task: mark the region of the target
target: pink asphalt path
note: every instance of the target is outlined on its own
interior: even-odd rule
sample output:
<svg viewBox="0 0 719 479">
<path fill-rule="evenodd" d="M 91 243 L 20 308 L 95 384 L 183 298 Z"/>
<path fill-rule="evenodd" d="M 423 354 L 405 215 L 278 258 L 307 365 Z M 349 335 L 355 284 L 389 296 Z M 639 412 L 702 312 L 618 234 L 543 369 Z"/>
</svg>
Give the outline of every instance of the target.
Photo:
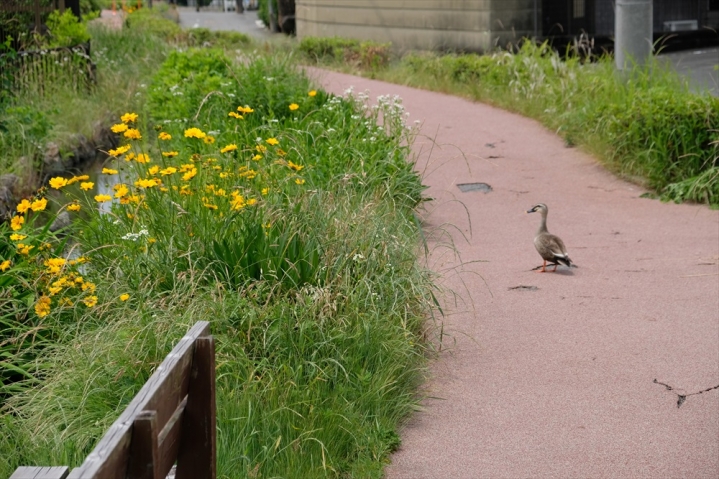
<svg viewBox="0 0 719 479">
<path fill-rule="evenodd" d="M 700 205 L 677 205 L 641 198 L 642 188 L 616 178 L 587 154 L 564 145 L 562 139 L 532 120 L 481 104 L 449 96 L 320 70 L 310 70 L 309 75 L 331 92 L 341 94 L 349 85 L 374 97 L 381 94 L 400 95 L 412 121 L 420 119 L 422 135 L 416 140 L 417 165 L 432 198 L 423 215 L 432 250 L 428 265 L 441 275 L 440 284 L 448 292 L 444 299 L 445 350 L 432 362 L 422 410 L 414 415 L 402 431 L 402 445 L 386 470 L 389 479 L 471 478 L 719 478 L 719 389 L 690 397 L 677 409 L 677 394 L 690 394 L 719 384 L 719 213 Z M 555 274 L 530 271 L 542 262 L 531 243 L 541 217 L 523 213 L 539 201 L 549 205 L 548 230 L 562 237 L 578 269 L 562 268 Z M 488 182 L 494 191 L 461 193 L 457 183 Z M 680 389 L 676 392 L 654 383 L 654 379 Z M 537 290 L 511 289 L 519 286 L 535 286 Z"/>
</svg>

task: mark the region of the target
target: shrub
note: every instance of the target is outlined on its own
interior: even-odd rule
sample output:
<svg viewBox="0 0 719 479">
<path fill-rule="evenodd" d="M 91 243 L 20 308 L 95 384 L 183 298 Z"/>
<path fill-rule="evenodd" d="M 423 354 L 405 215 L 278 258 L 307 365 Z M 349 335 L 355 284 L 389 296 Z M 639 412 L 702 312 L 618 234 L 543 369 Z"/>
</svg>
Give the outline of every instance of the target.
<svg viewBox="0 0 719 479">
<path fill-rule="evenodd" d="M 61 14 L 57 10 L 50 13 L 47 20 L 47 26 L 50 32 L 50 39 L 47 46 L 51 48 L 60 47 L 67 47 L 74 46 L 89 41 L 90 37 L 85 23 L 81 22 L 78 18 L 74 16 L 71 10 L 67 9 Z"/>
<path fill-rule="evenodd" d="M 339 62 L 348 63 L 360 68 L 374 70 L 386 67 L 389 63 L 391 44 L 340 38 L 336 37 L 329 38 L 305 37 L 300 41 L 299 48 L 309 60 L 316 63 L 330 62 Z"/>
</svg>

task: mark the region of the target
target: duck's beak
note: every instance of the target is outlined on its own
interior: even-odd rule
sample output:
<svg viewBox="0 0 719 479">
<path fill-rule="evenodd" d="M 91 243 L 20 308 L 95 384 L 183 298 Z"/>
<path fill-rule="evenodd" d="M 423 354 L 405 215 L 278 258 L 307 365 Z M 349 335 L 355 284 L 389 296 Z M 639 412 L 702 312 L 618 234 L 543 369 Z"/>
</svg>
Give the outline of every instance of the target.
<svg viewBox="0 0 719 479">
<path fill-rule="evenodd" d="M 527 214 L 535 212 L 535 210 L 531 209 L 526 211 Z"/>
</svg>

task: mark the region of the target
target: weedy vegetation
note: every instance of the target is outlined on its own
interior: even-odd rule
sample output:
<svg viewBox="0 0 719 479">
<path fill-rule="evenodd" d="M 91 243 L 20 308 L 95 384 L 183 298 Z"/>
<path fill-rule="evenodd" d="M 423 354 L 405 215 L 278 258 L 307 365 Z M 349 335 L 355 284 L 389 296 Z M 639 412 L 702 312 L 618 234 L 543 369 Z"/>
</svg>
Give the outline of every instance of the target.
<svg viewBox="0 0 719 479">
<path fill-rule="evenodd" d="M 232 49 L 188 48 L 188 44 L 131 24 L 121 31 L 91 30 L 98 80 L 94 89 L 83 95 L 60 94 L 61 102 L 17 96 L 12 105 L 46 117 L 45 131 L 36 135 L 40 142 L 64 129 L 83 128 L 82 117 L 112 115 L 112 130 L 117 146 L 109 151 L 97 174 L 82 171 L 51 175 L 40 188 L 22 199 L 0 230 L 0 477 L 22 464 L 79 464 L 185 331 L 197 320 L 209 320 L 217 343 L 218 472 L 220 477 L 380 477 L 388 454 L 399 445 L 398 425 L 416 406 L 416 389 L 429 346 L 427 318 L 433 311 L 433 279 L 418 261 L 419 229 L 414 213 L 422 199 L 423 185 L 408 159 L 413 133 L 405 124 L 401 101 L 385 97 L 370 107 L 364 94 L 335 96 L 314 88 L 288 55 Z M 51 232 L 49 225 L 64 215 L 64 227 Z"/>
</svg>

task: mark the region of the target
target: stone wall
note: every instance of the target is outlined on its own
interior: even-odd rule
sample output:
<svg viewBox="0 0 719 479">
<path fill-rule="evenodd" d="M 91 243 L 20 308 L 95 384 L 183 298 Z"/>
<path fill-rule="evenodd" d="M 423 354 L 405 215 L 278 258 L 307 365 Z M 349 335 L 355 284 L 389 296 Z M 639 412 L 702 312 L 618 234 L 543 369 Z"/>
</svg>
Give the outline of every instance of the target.
<svg viewBox="0 0 719 479">
<path fill-rule="evenodd" d="M 297 37 L 331 37 L 335 36 L 392 43 L 398 50 L 413 49 L 436 50 L 485 51 L 500 43 L 513 42 L 524 36 L 532 36 L 534 32 L 535 4 L 540 5 L 542 1 L 528 0 L 296 0 Z"/>
</svg>

